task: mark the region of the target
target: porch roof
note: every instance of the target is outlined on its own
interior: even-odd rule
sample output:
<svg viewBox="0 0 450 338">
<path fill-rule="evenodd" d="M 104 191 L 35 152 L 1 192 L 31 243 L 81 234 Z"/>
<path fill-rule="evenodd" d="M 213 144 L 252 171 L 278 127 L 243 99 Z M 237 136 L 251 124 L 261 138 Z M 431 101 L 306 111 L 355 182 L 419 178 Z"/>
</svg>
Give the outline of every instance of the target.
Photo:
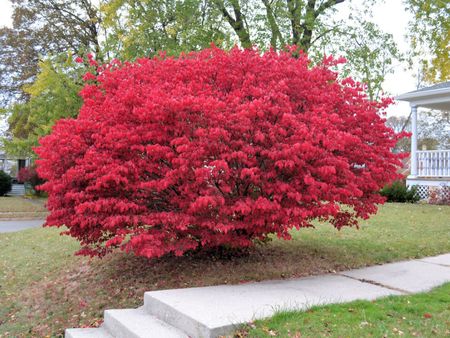
<svg viewBox="0 0 450 338">
<path fill-rule="evenodd" d="M 8 155 L 4 153 L 1 153 L 0 151 L 0 159 L 1 161 L 6 160 L 13 160 L 26 159 L 26 157 L 20 157 Z"/>
<path fill-rule="evenodd" d="M 410 102 L 411 105 L 421 107 L 446 111 L 450 111 L 450 81 L 445 82 L 441 83 L 435 85 L 423 88 L 397 96 L 396 99 L 398 100 Z"/>
</svg>

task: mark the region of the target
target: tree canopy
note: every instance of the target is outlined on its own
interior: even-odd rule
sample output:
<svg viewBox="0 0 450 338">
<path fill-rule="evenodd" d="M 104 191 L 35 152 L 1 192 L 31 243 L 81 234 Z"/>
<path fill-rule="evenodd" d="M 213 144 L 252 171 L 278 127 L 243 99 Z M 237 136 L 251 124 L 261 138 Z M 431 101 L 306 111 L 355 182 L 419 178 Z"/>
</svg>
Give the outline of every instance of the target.
<svg viewBox="0 0 450 338">
<path fill-rule="evenodd" d="M 24 85 L 28 85 L 35 81 L 39 68 L 39 62 L 47 58 L 53 58 L 61 54 L 67 55 L 69 51 L 78 55 L 83 55 L 89 51 L 95 51 L 98 58 L 101 58 L 101 50 L 99 38 L 100 20 L 98 8 L 89 0 L 76 1 L 60 0 L 11 0 L 13 7 L 13 22 L 12 27 L 0 27 L 0 95 L 3 105 L 13 102 L 27 100 L 29 96 L 24 89 Z"/>
<path fill-rule="evenodd" d="M 407 9 L 413 14 L 413 18 L 409 24 L 410 29 L 409 34 L 413 55 L 420 57 L 426 81 L 432 83 L 446 81 L 450 80 L 450 2 L 443 0 L 404 0 Z"/>
<path fill-rule="evenodd" d="M 99 9 L 91 0 L 76 1 L 60 0 L 13 0 L 13 27 L 0 27 L 0 101 L 2 105 L 1 111 L 7 118 L 9 128 L 2 142 L 10 154 L 33 156 L 32 147 L 36 145 L 39 137 L 48 133 L 56 120 L 63 117 L 76 116 L 81 103 L 77 94 L 81 87 L 83 71 L 73 62 L 71 54 L 84 55 L 91 51 L 95 52 L 98 59 L 103 60 L 102 48 L 100 40 L 100 25 L 101 21 Z"/>
<path fill-rule="evenodd" d="M 15 137 L 12 139 L 5 138 L 4 142 L 4 146 L 9 153 L 25 156 L 28 155 L 32 147 L 37 145 L 39 138 L 50 133 L 51 129 L 55 122 L 61 118 L 70 117 L 77 117 L 82 101 L 78 94 L 82 87 L 81 76 L 83 68 L 76 68 L 72 67 L 70 58 L 64 63 L 56 63 L 48 59 L 39 62 L 38 67 L 39 71 L 34 82 L 28 85 L 24 85 L 23 90 L 25 94 L 30 98 L 26 101 L 14 104 L 11 109 L 8 119 L 9 125 L 9 132 Z"/>
</svg>

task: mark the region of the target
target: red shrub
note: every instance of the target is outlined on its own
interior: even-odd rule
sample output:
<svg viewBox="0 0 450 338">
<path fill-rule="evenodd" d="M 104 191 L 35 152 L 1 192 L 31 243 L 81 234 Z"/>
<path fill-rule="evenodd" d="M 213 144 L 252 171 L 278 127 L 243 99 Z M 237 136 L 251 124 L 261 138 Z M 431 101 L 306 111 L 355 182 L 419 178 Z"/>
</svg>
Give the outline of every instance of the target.
<svg viewBox="0 0 450 338">
<path fill-rule="evenodd" d="M 35 166 L 31 166 L 29 167 L 25 167 L 20 169 L 17 176 L 18 182 L 23 183 L 29 183 L 34 189 L 34 187 L 43 183 L 42 179 L 39 177 Z"/>
<path fill-rule="evenodd" d="M 33 176 L 29 168 L 28 167 L 24 167 L 19 170 L 17 177 L 17 181 L 20 183 L 25 183 L 31 180 L 32 176 Z"/>
<path fill-rule="evenodd" d="M 311 68 L 307 57 L 292 58 L 290 53 L 267 52 L 262 57 L 258 51 L 234 49 L 230 52 L 210 49 L 176 59 L 167 58 L 141 59 L 133 63 L 109 65 L 101 68 L 94 84 L 86 85 L 82 92 L 84 103 L 78 119 L 61 120 L 49 136 L 43 138 L 37 152 L 40 156 L 38 172 L 47 181 L 42 188 L 49 193 L 48 206 L 51 212 L 46 225 L 67 225 L 69 234 L 80 240 L 83 246 L 81 254 L 102 255 L 115 246 L 148 258 L 173 253 L 180 256 L 187 250 L 220 246 L 242 247 L 251 245 L 255 239 L 264 239 L 270 232 L 288 240 L 291 227 L 307 227 L 314 218 L 329 219 L 336 228 L 357 224 L 357 217 L 366 218 L 377 210 L 376 203 L 384 202 L 378 191 L 387 183 L 398 177 L 396 167 L 401 161 L 391 151 L 398 138 L 376 113 L 390 102 L 369 102 L 359 85 L 350 79 L 340 80 L 330 68 L 338 62 L 327 57 L 320 66 Z"/>
</svg>

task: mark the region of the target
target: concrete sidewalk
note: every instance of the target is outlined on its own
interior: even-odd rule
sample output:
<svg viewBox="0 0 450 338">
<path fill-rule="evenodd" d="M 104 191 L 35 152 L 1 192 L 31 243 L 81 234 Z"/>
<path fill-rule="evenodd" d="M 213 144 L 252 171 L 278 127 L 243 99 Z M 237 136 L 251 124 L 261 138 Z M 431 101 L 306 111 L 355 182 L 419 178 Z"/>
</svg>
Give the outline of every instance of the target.
<svg viewBox="0 0 450 338">
<path fill-rule="evenodd" d="M 42 220 L 18 220 L 4 221 L 0 221 L 0 233 L 13 232 L 21 231 L 26 229 L 39 227 L 43 225 L 45 221 L 45 220 L 40 219 Z"/>
<path fill-rule="evenodd" d="M 66 330 L 66 337 L 149 337 L 202 337 L 209 338 L 232 333 L 240 324 L 273 315 L 277 310 L 302 310 L 314 305 L 348 302 L 359 299 L 371 300 L 390 295 L 402 295 L 425 291 L 450 281 L 450 254 L 409 261 L 388 264 L 332 274 L 296 279 L 243 284 L 146 292 L 144 296 L 144 306 L 138 309 L 106 310 L 103 327 L 96 329 L 74 329 Z"/>
</svg>

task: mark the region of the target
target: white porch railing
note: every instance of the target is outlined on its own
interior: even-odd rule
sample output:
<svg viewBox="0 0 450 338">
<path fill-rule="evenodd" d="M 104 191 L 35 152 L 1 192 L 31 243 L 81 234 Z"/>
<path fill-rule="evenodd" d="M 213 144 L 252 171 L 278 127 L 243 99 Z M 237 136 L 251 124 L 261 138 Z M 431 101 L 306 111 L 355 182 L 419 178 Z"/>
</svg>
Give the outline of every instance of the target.
<svg viewBox="0 0 450 338">
<path fill-rule="evenodd" d="M 450 177 L 450 150 L 427 150 L 425 151 L 417 151 L 417 159 L 418 177 Z"/>
</svg>

